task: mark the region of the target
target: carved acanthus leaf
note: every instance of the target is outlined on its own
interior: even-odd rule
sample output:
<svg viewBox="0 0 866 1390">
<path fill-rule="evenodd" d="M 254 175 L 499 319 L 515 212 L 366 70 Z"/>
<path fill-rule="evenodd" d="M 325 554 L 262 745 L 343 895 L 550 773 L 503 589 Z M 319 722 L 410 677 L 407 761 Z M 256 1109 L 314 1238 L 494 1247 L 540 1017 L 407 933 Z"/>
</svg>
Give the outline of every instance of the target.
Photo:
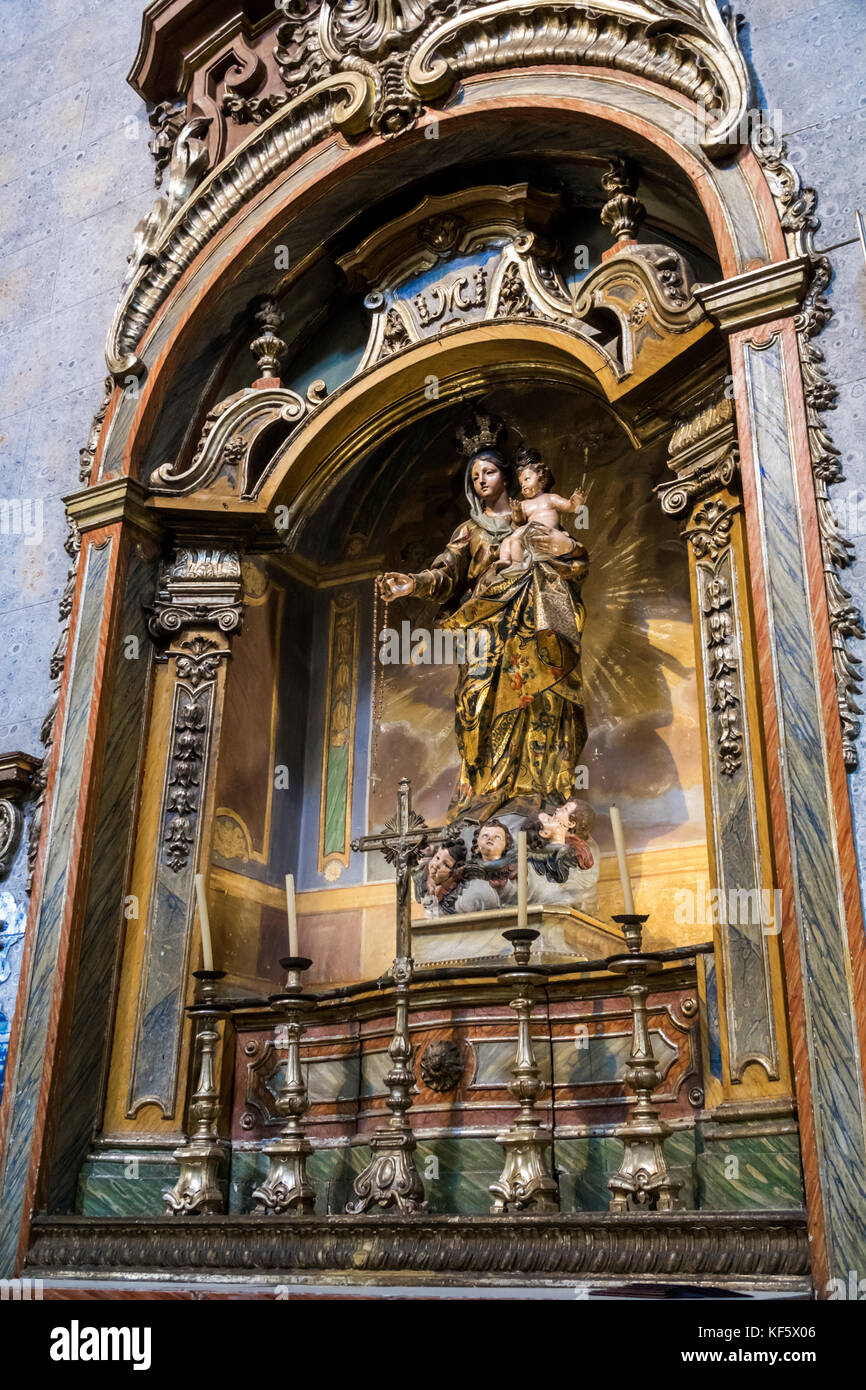
<svg viewBox="0 0 866 1390">
<path fill-rule="evenodd" d="M 148 144 L 148 148 L 155 161 L 154 182 L 157 188 L 161 187 L 165 170 L 170 165 L 176 142 L 186 122 L 186 103 L 179 99 L 175 101 L 162 101 L 150 112 L 148 120 L 154 134 Z"/>
<path fill-rule="evenodd" d="M 862 683 L 861 660 L 849 649 L 849 641 L 866 637 L 862 615 L 836 572 L 853 564 L 855 549 L 845 536 L 832 507 L 827 485 L 843 481 L 839 451 L 834 445 L 821 414 L 835 407 L 836 389 L 827 375 L 823 354 L 813 340 L 828 323 L 832 312 L 825 294 L 833 272 L 828 257 L 815 251 L 814 239 L 821 222 L 816 214 L 816 191 L 802 187 L 798 173 L 788 159 L 787 144 L 766 122 L 752 126 L 751 145 L 763 168 L 775 200 L 791 256 L 808 256 L 812 267 L 811 283 L 796 322 L 806 404 L 806 415 L 819 527 L 821 536 L 835 678 L 845 764 L 852 772 L 858 765 L 857 741 L 861 726 L 858 698 Z"/>
<path fill-rule="evenodd" d="M 241 568 L 238 553 L 232 550 L 204 547 L 195 549 L 179 548 L 172 560 L 163 566 L 153 611 L 148 620 L 149 631 L 155 638 L 164 640 L 174 636 L 192 624 L 213 626 L 225 633 L 231 633 L 240 626 L 243 612 Z"/>
<path fill-rule="evenodd" d="M 742 696 L 737 637 L 734 627 L 729 558 L 729 551 L 725 550 L 718 558 L 712 569 L 699 569 L 702 597 L 701 601 L 704 633 L 706 672 L 712 710 L 715 716 L 717 752 L 721 771 L 729 777 L 741 766 L 743 755 L 743 736 L 740 716 Z"/>
<path fill-rule="evenodd" d="M 167 192 L 156 199 L 149 214 L 139 222 L 134 233 L 134 242 L 127 279 L 131 278 L 141 264 L 154 259 L 164 232 L 180 209 L 187 203 L 194 189 L 204 176 L 208 163 L 207 146 L 202 138 L 211 122 L 209 118 L 197 117 L 183 125 L 174 142 L 169 164 Z"/>
<path fill-rule="evenodd" d="M 114 387 L 114 381 L 112 377 L 107 377 L 104 383 L 103 398 L 94 415 L 89 432 L 86 446 L 79 450 L 79 481 L 85 484 L 89 482 L 104 420 Z"/>
<path fill-rule="evenodd" d="M 663 510 L 674 515 L 680 513 L 710 494 L 730 486 L 737 472 L 739 462 L 732 397 L 722 393 L 710 396 L 677 422 L 669 442 L 669 466 L 676 475 L 675 481 L 661 483 L 656 487 Z"/>
</svg>

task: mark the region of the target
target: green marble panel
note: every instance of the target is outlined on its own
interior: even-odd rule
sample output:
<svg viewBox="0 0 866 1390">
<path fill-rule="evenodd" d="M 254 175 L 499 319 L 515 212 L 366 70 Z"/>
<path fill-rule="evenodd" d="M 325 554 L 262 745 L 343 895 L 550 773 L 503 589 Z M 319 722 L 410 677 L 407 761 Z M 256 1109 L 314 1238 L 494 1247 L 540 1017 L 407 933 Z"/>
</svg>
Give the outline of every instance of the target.
<svg viewBox="0 0 866 1390">
<path fill-rule="evenodd" d="M 674 1130 L 664 1148 L 671 1167 L 683 1181 L 681 1196 L 687 1208 L 716 1210 L 801 1208 L 803 1196 L 796 1136 L 751 1137 L 709 1144 L 696 1154 L 695 1130 Z M 489 1186 L 501 1173 L 505 1155 L 493 1137 L 454 1136 L 419 1140 L 415 1154 L 430 1210 L 435 1213 L 480 1214 L 489 1211 Z M 162 1193 L 174 1184 L 178 1170 L 170 1158 L 159 1156 L 111 1156 L 88 1160 L 80 1175 L 77 1209 L 83 1215 L 158 1215 L 164 1211 Z M 620 1142 L 609 1135 L 556 1139 L 555 1152 L 563 1212 L 607 1210 L 609 1201 L 608 1179 L 619 1167 L 622 1150 Z M 308 1175 L 316 1190 L 318 1214 L 341 1213 L 352 1196 L 352 1183 L 371 1157 L 369 1145 L 343 1146 L 316 1149 L 308 1161 Z M 228 1211 L 239 1214 L 252 1210 L 252 1193 L 267 1174 L 267 1157 L 259 1149 L 233 1151 L 227 1191 Z"/>
<path fill-rule="evenodd" d="M 356 1055 L 303 1063 L 303 1071 L 311 1104 L 348 1099 L 353 1100 L 359 1095 L 360 1073 L 360 1056 Z M 264 1083 L 276 1102 L 284 1082 L 286 1065 L 283 1061 Z"/>
<path fill-rule="evenodd" d="M 749 1137 L 707 1144 L 696 1160 L 699 1206 L 703 1209 L 720 1210 L 798 1209 L 804 1207 L 804 1200 L 798 1138 L 795 1134 L 777 1136 Z"/>
<path fill-rule="evenodd" d="M 392 1064 L 387 1051 L 363 1053 L 361 1060 L 361 1077 L 360 1096 L 365 1097 L 386 1095 L 388 1090 L 386 1079 L 387 1074 Z"/>
<path fill-rule="evenodd" d="M 504 1152 L 492 1138 L 462 1138 L 433 1138 L 419 1141 L 416 1153 L 416 1163 L 424 1184 L 426 1197 L 431 1212 L 439 1213 L 482 1214 L 489 1212 L 491 1202 L 489 1186 L 501 1173 Z"/>
<path fill-rule="evenodd" d="M 316 1211 L 320 1214 L 342 1212 L 351 1194 L 353 1180 L 362 1165 L 354 1162 L 354 1151 L 347 1146 L 317 1149 L 310 1157 L 307 1166 L 308 1177 L 316 1191 Z M 260 1150 L 245 1150 L 233 1152 L 229 1185 L 229 1210 L 233 1213 L 248 1213 L 254 1205 L 252 1195 L 256 1187 L 266 1178 L 268 1167 L 267 1156 Z"/>
<path fill-rule="evenodd" d="M 556 1140 L 555 1157 L 560 1181 L 561 1207 L 562 1211 L 603 1211 L 608 1209 L 610 1194 L 607 1184 L 610 1177 L 619 1168 L 623 1150 L 622 1144 L 612 1136 L 594 1136 Z M 694 1130 L 677 1130 L 670 1136 L 665 1145 L 666 1158 L 675 1175 L 684 1181 L 680 1196 L 690 1210 L 696 1206 L 694 1177 L 695 1139 Z"/>
<path fill-rule="evenodd" d="M 866 1268 L 866 1126 L 866 1093 L 857 1029 L 850 947 L 840 879 L 835 810 L 830 797 L 827 757 L 810 595 L 803 566 L 803 540 L 794 448 L 797 427 L 788 406 L 788 383 L 779 334 L 774 334 L 765 345 L 747 344 L 744 356 L 749 409 L 756 450 L 754 476 L 762 512 L 764 569 L 767 579 L 768 619 L 777 668 L 775 699 L 782 745 L 782 770 L 789 806 L 792 882 L 805 996 L 804 1005 L 816 1159 L 830 1275 L 846 1278 L 849 1270 Z M 754 1175 L 742 1179 L 744 1200 L 758 1200 L 766 1185 Z M 767 1166 L 754 1165 L 772 1191 Z M 710 1191 L 716 1191 L 711 1170 L 705 1178 Z"/>
<path fill-rule="evenodd" d="M 165 1213 L 163 1195 L 177 1180 L 178 1168 L 172 1160 L 136 1159 L 133 1155 L 122 1158 L 103 1158 L 86 1162 L 79 1176 L 76 1209 L 79 1214 L 87 1216 L 157 1216 Z"/>
<path fill-rule="evenodd" d="M 620 1034 L 584 1033 L 574 1038 L 560 1038 L 553 1041 L 553 1060 L 557 1085 L 597 1085 L 624 1080 L 631 1046 L 631 1031 Z M 507 1087 L 511 1080 L 515 1057 L 515 1040 L 475 1041 L 478 1062 L 473 1085 Z M 666 1075 L 677 1056 L 677 1051 L 658 1030 L 651 1030 L 651 1038 L 662 1078 Z M 548 1037 L 541 1033 L 536 1036 L 536 1058 L 541 1079 L 548 1086 L 550 1078 L 550 1049 Z"/>
</svg>

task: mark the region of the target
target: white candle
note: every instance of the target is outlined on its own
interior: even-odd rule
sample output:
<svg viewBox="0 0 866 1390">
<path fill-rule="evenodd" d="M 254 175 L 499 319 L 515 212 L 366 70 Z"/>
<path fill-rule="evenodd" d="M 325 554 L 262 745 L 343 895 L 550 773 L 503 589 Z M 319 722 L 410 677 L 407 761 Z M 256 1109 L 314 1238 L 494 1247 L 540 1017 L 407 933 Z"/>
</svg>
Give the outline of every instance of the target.
<svg viewBox="0 0 866 1390">
<path fill-rule="evenodd" d="M 202 947 L 203 967 L 205 971 L 214 971 L 212 944 L 204 879 L 202 873 L 196 873 L 195 878 L 195 888 L 197 899 L 200 923 Z"/>
<path fill-rule="evenodd" d="M 624 902 L 625 913 L 630 916 L 635 914 L 634 902 L 628 869 L 625 842 L 620 814 L 616 805 L 610 805 L 610 818 L 618 862 Z"/>
<path fill-rule="evenodd" d="M 289 935 L 289 955 L 295 958 L 299 955 L 297 921 L 295 899 L 294 880 L 292 874 L 286 874 L 286 892 Z"/>
<path fill-rule="evenodd" d="M 520 831 L 518 835 L 518 928 L 527 928 L 528 900 L 528 875 L 527 852 L 527 836 L 525 831 Z"/>
</svg>

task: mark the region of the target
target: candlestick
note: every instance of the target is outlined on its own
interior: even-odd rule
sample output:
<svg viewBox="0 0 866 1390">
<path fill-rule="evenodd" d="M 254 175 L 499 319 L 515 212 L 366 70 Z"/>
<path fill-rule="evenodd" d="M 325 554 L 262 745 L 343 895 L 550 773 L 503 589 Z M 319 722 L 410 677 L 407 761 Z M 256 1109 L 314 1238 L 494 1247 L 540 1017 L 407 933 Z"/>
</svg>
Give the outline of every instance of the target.
<svg viewBox="0 0 866 1390">
<path fill-rule="evenodd" d="M 535 929 L 507 929 L 503 934 L 512 946 L 515 964 L 502 972 L 500 978 L 515 988 L 515 997 L 510 1001 L 518 1019 L 517 1049 L 510 1088 L 519 1106 L 519 1112 L 510 1129 L 497 1136 L 497 1142 L 504 1148 L 506 1157 L 502 1175 L 488 1188 L 494 1200 L 490 1214 L 504 1214 L 509 1207 L 519 1210 L 530 1208 L 538 1212 L 554 1212 L 559 1208 L 558 1182 L 548 1171 L 543 1157 L 552 1140 L 552 1131 L 539 1123 L 535 1105 L 543 1086 L 535 1054 L 531 1032 L 534 986 L 544 983 L 544 973 L 529 966 L 532 944 L 540 935 Z"/>
<path fill-rule="evenodd" d="M 297 922 L 293 874 L 286 874 L 286 890 L 289 936 L 289 955 L 297 958 L 299 954 Z"/>
<path fill-rule="evenodd" d="M 629 954 L 608 958 L 607 967 L 611 972 L 625 975 L 628 982 L 624 989 L 632 1007 L 632 1042 L 625 1077 L 634 1094 L 627 1122 L 614 1130 L 614 1136 L 623 1142 L 624 1150 L 619 1169 L 608 1181 L 611 1196 L 609 1207 L 612 1212 L 624 1213 L 633 1210 L 677 1211 L 684 1206 L 678 1195 L 683 1182 L 669 1170 L 664 1151 L 664 1143 L 672 1128 L 661 1116 L 653 1094 L 662 1080 L 653 1048 L 647 1005 L 651 976 L 664 968 L 659 957 L 642 949 L 642 933 L 646 915 L 622 914 L 612 919 L 622 926 Z"/>
<path fill-rule="evenodd" d="M 386 1103 L 391 1113 L 387 1126 L 380 1127 L 369 1137 L 373 1155 L 354 1183 L 355 1200 L 347 1203 L 346 1212 L 352 1215 L 363 1215 L 374 1205 L 384 1209 L 395 1205 L 402 1216 L 427 1212 L 423 1183 L 414 1160 L 416 1142 L 409 1117 L 414 1083 L 414 1050 L 408 1026 L 408 1014 L 412 965 L 411 958 L 397 956 L 392 967 L 395 997 L 395 1019 L 394 1032 L 388 1051 L 392 1065 L 385 1078 L 388 1088 Z"/>
<path fill-rule="evenodd" d="M 521 830 L 518 835 L 518 929 L 527 929 L 528 898 L 527 833 Z"/>
<path fill-rule="evenodd" d="M 286 1070 L 275 1108 L 286 1122 L 281 1134 L 262 1149 L 269 1161 L 267 1178 L 253 1191 L 254 1211 L 276 1214 L 311 1214 L 315 1209 L 315 1190 L 307 1177 L 306 1160 L 313 1150 L 304 1129 L 304 1117 L 311 1106 L 301 1064 L 299 1045 L 306 1028 L 306 1020 L 315 1011 L 316 1001 L 305 996 L 300 983 L 301 971 L 308 969 L 312 963 L 309 958 L 287 957 L 280 961 L 289 974 L 290 986 L 284 993 L 270 997 L 271 1006 L 286 1018 Z"/>
<path fill-rule="evenodd" d="M 202 947 L 203 967 L 204 971 L 213 971 L 213 953 L 207 902 L 203 875 L 199 872 L 195 877 L 195 888 L 197 899 L 200 923 Z"/>
<path fill-rule="evenodd" d="M 173 1156 L 180 1169 L 179 1177 L 173 1188 L 162 1195 L 168 1211 L 179 1216 L 222 1213 L 225 1208 L 224 1194 L 219 1181 L 220 1170 L 225 1167 L 226 1151 L 219 1138 L 219 1119 L 220 1101 L 216 1055 L 219 1041 L 218 1020 L 229 1016 L 227 1009 L 216 1001 L 216 984 L 226 973 L 209 968 L 192 972 L 199 983 L 194 1003 L 186 1010 L 194 1025 L 193 1055 L 197 1060 L 197 1081 L 190 1108 L 190 1132 Z"/>
<path fill-rule="evenodd" d="M 623 894 L 625 913 L 629 915 L 634 915 L 635 909 L 627 862 L 626 850 L 621 818 L 617 806 L 612 804 L 610 808 L 610 819 L 617 856 Z"/>
</svg>

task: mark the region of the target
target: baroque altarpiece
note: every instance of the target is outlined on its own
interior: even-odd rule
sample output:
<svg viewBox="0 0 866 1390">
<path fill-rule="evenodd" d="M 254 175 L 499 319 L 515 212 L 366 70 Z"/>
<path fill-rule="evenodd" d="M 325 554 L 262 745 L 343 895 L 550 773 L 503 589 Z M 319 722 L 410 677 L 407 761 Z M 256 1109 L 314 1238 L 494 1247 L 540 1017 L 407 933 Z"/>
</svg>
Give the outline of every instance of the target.
<svg viewBox="0 0 866 1390">
<path fill-rule="evenodd" d="M 2 1236 L 6 1269 L 44 1275 L 221 1269 L 280 1280 L 322 1270 L 473 1280 L 532 1276 L 804 1291 L 865 1265 L 863 928 L 845 775 L 856 757 L 856 670 L 845 641 L 857 624 L 838 574 L 848 554 L 827 502 L 836 456 L 820 416 L 828 395 L 817 345 L 827 267 L 813 251 L 814 206 L 773 131 L 757 118 L 737 32 L 709 0 L 574 0 L 210 5 L 172 0 L 148 6 L 130 82 L 150 104 L 159 196 L 135 234 L 127 280 L 108 335 L 106 388 L 68 505 L 71 563 L 33 848 L 32 914 L 3 1109 Z M 637 911 L 624 902 L 609 808 L 620 810 Z M 285 875 L 292 875 L 298 937 L 289 951 Z M 202 907 L 217 969 L 202 973 Z M 626 1125 L 647 1122 L 649 1158 Z"/>
</svg>

